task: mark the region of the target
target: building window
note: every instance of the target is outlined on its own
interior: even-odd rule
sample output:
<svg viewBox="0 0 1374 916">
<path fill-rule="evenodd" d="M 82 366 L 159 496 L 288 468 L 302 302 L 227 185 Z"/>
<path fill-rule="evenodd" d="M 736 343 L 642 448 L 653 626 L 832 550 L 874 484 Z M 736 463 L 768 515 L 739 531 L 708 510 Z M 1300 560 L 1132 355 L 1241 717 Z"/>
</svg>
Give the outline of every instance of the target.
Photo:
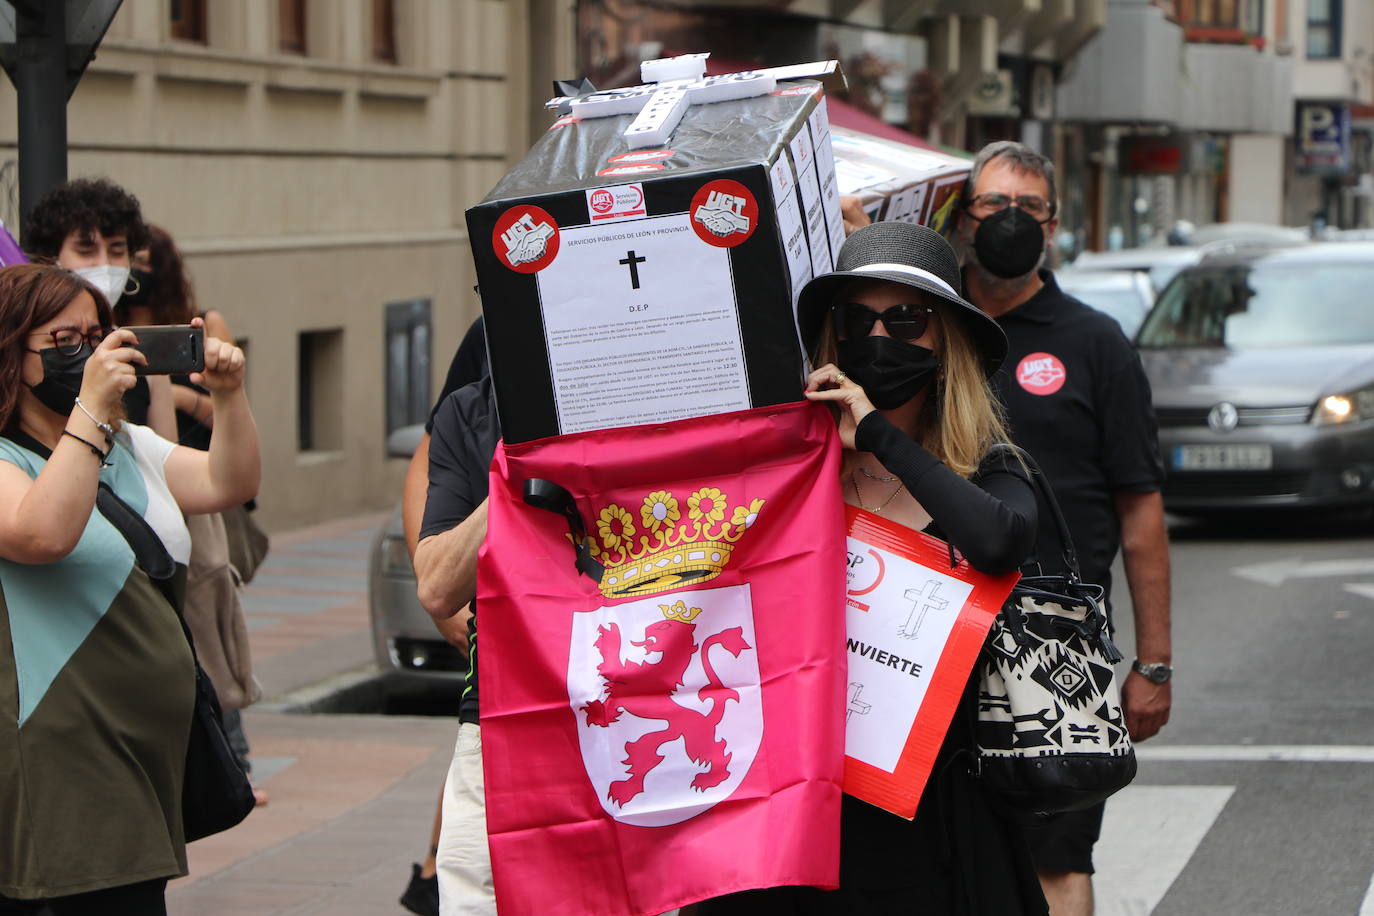
<svg viewBox="0 0 1374 916">
<path fill-rule="evenodd" d="M 1236 28 L 1238 24 L 1238 0 L 1180 0 L 1177 8 L 1180 22 L 1185 26 L 1209 28 Z"/>
<path fill-rule="evenodd" d="M 378 61 L 393 64 L 397 62 L 394 0 L 371 0 L 372 14 L 372 30 L 373 58 Z"/>
<path fill-rule="evenodd" d="M 1184 27 L 1185 41 L 1210 43 L 1245 44 L 1261 47 L 1265 45 L 1264 28 L 1264 0 L 1178 0 L 1175 5 L 1163 7 L 1167 14 L 1172 10 L 1174 20 Z"/>
<path fill-rule="evenodd" d="M 204 44 L 207 40 L 205 22 L 206 24 L 205 0 L 170 0 L 169 15 L 170 34 L 172 38 Z"/>
<path fill-rule="evenodd" d="M 386 365 L 386 430 L 388 435 L 402 427 L 426 422 L 431 406 L 431 301 L 425 299 L 387 304 L 385 312 Z"/>
<path fill-rule="evenodd" d="M 344 414 L 343 329 L 322 330 L 301 332 L 298 339 L 298 447 L 300 451 L 337 451 L 342 449 Z"/>
<path fill-rule="evenodd" d="M 306 0 L 278 0 L 279 14 L 279 27 L 278 44 L 281 51 L 294 54 L 306 54 Z"/>
<path fill-rule="evenodd" d="M 1339 58 L 1341 54 L 1341 22 L 1342 0 L 1307 0 L 1307 59 L 1322 59 Z"/>
</svg>

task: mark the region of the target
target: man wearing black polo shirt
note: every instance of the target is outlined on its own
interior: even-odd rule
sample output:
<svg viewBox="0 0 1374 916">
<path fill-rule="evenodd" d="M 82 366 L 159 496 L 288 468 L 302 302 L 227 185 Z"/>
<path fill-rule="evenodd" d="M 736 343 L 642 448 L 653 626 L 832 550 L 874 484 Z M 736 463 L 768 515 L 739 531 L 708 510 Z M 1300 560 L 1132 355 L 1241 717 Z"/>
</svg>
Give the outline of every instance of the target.
<svg viewBox="0 0 1374 916">
<path fill-rule="evenodd" d="M 1008 357 L 993 382 L 1007 410 L 1014 440 L 1032 454 L 1044 471 L 1064 511 L 1086 581 L 1102 584 L 1110 592 L 1110 567 L 1120 547 L 1134 611 L 1137 658 L 1121 689 L 1127 726 L 1134 741 L 1149 739 L 1167 722 L 1171 701 L 1170 581 L 1168 544 L 1160 491 L 1162 476 L 1150 390 L 1137 355 L 1113 319 L 1062 293 L 1043 262 L 1057 226 L 1054 169 L 1048 158 L 1016 142 L 995 142 L 982 149 L 973 165 L 956 240 L 965 258 L 965 289 L 969 299 L 998 321 L 1009 339 Z M 1093 912 L 1092 848 L 1098 836 L 1103 808 L 1061 815 L 1029 836 L 1045 892 L 1055 916 L 1088 916 Z M 1041 513 L 1040 559 L 1052 562 L 1058 538 L 1047 513 Z"/>
<path fill-rule="evenodd" d="M 470 670 L 459 705 L 459 732 L 442 802 L 443 816 L 436 861 L 442 914 L 495 914 L 495 905 L 486 834 L 478 703 L 478 662 L 475 601 L 477 552 L 486 536 L 488 472 L 500 433 L 489 375 L 461 388 L 443 399 L 431 419 L 428 455 L 428 488 L 414 561 L 420 601 L 437 622 L 449 620 L 470 604 L 474 613 L 469 625 Z"/>
</svg>

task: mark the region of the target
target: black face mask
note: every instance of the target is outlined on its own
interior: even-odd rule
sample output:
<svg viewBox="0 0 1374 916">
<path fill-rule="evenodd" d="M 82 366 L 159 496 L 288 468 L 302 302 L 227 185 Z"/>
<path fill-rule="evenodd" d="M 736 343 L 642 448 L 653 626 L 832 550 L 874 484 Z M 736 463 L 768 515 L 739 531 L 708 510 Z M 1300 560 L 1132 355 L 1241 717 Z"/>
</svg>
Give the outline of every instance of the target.
<svg viewBox="0 0 1374 916">
<path fill-rule="evenodd" d="M 36 398 L 49 409 L 60 415 L 69 415 L 80 392 L 86 363 L 93 351 L 88 343 L 83 343 L 80 350 L 74 355 L 64 357 L 55 346 L 36 351 L 40 355 L 44 374 L 42 380 L 30 388 Z"/>
<path fill-rule="evenodd" d="M 1009 279 L 1025 276 L 1036 268 L 1045 248 L 1045 239 L 1042 225 L 1018 207 L 1009 206 L 983 219 L 974 235 L 974 249 L 979 265 L 997 277 Z"/>
<path fill-rule="evenodd" d="M 139 306 L 148 304 L 152 288 L 153 276 L 150 272 L 137 268 L 132 268 L 124 292 L 119 301 L 119 306 Z"/>
<path fill-rule="evenodd" d="M 868 336 L 864 338 L 844 340 L 838 343 L 838 364 L 841 370 L 861 386 L 875 407 L 882 410 L 889 410 L 901 406 L 924 390 L 937 373 L 940 363 L 939 357 L 930 349 L 883 336 Z"/>
</svg>

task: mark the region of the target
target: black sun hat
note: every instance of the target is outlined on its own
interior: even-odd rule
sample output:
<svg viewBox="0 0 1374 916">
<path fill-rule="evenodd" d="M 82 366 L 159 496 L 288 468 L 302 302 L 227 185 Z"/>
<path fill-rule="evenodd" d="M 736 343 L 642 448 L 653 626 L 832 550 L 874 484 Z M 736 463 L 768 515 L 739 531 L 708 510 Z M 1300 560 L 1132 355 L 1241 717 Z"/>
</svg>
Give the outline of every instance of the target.
<svg viewBox="0 0 1374 916">
<path fill-rule="evenodd" d="M 824 318 L 840 289 L 853 280 L 891 281 L 921 290 L 951 306 L 941 312 L 961 321 L 981 357 L 986 374 L 990 376 L 1001 364 L 1007 353 L 1007 342 L 1004 332 L 994 320 L 962 297 L 961 273 L 954 251 L 940 233 L 926 226 L 891 221 L 875 223 L 857 230 L 843 244 L 836 260 L 835 271 L 814 278 L 806 284 L 799 297 L 797 312 L 802 342 L 809 353 L 814 353 L 824 324 Z"/>
</svg>

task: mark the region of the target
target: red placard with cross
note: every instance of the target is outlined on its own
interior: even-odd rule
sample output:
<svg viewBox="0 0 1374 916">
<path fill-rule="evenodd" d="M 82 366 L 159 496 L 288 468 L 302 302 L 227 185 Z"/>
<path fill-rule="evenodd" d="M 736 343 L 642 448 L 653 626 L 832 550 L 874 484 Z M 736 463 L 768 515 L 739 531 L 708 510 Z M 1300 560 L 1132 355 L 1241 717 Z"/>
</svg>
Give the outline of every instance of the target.
<svg viewBox="0 0 1374 916">
<path fill-rule="evenodd" d="M 1020 573 L 991 576 L 976 571 L 961 557 L 953 567 L 947 543 L 855 507 L 847 507 L 848 541 L 846 613 L 848 680 L 844 792 L 906 818 L 914 817 L 922 792 L 990 626 Z"/>
</svg>

